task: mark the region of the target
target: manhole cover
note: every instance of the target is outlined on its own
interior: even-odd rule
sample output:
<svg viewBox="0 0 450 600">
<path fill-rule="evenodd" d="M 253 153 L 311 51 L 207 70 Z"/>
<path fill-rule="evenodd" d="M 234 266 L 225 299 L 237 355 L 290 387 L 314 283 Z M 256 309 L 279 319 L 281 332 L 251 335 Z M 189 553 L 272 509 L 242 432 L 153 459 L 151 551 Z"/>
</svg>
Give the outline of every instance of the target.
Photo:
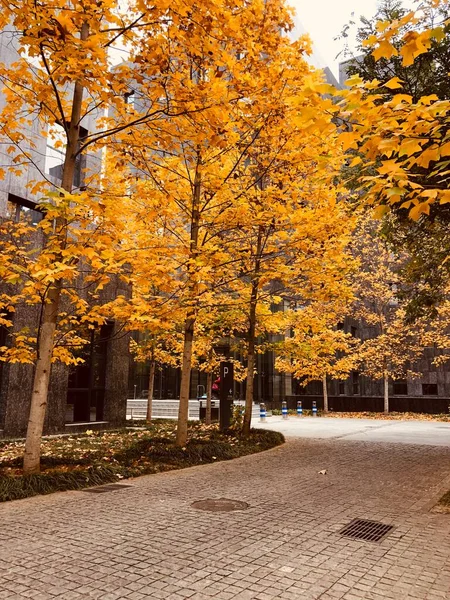
<svg viewBox="0 0 450 600">
<path fill-rule="evenodd" d="M 133 487 L 133 486 L 125 484 L 106 484 L 106 485 L 89 488 L 81 490 L 81 491 L 91 493 L 105 493 L 109 492 L 126 488 Z"/>
<path fill-rule="evenodd" d="M 351 538 L 374 542 L 378 542 L 380 541 L 393 530 L 393 526 L 369 520 L 354 519 L 339 532 L 340 534 Z"/>
<path fill-rule="evenodd" d="M 191 505 L 194 508 L 201 510 L 215 512 L 227 512 L 239 510 L 243 510 L 249 508 L 248 504 L 244 502 L 230 499 L 221 498 L 219 499 L 207 499 L 193 502 Z"/>
</svg>

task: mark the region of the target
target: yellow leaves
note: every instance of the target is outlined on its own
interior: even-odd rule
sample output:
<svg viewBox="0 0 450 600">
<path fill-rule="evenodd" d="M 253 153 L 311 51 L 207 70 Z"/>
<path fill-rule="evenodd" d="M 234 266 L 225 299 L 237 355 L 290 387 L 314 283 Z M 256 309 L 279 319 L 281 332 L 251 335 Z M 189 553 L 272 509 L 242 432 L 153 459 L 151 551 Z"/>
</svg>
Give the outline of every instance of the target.
<svg viewBox="0 0 450 600">
<path fill-rule="evenodd" d="M 433 146 L 428 148 L 422 152 L 420 156 L 418 156 L 415 162 L 418 166 L 428 169 L 431 161 L 432 162 L 439 160 L 439 154 L 440 154 L 438 146 Z"/>
<path fill-rule="evenodd" d="M 345 85 L 352 88 L 355 87 L 361 86 L 364 84 L 364 80 L 358 75 L 357 74 L 353 75 L 345 81 Z"/>
<path fill-rule="evenodd" d="M 353 132 L 344 132 L 339 135 L 339 139 L 342 144 L 343 150 L 346 151 L 350 149 L 357 149 L 358 145 L 358 137 L 357 133 Z"/>
<path fill-rule="evenodd" d="M 404 82 L 398 77 L 394 77 L 384 84 L 384 87 L 386 87 L 390 89 L 397 89 L 402 87 Z"/>
<path fill-rule="evenodd" d="M 404 108 L 402 105 L 405 104 L 411 104 L 413 99 L 411 95 L 405 94 L 397 94 L 393 96 L 392 101 L 393 106 L 394 110 L 400 110 Z"/>
<path fill-rule="evenodd" d="M 354 88 L 344 93 L 345 120 L 351 125 L 351 130 L 340 135 L 344 150 L 355 150 L 362 160 L 361 167 L 360 185 L 365 188 L 365 201 L 376 207 L 376 214 L 380 216 L 392 206 L 397 204 L 410 211 L 411 218 L 416 220 L 430 213 L 430 203 L 447 202 L 446 189 L 448 180 L 450 161 L 445 159 L 450 156 L 450 143 L 447 135 L 450 111 L 450 101 L 438 99 L 436 95 L 423 96 L 414 102 L 410 95 L 395 92 L 403 87 L 402 78 L 394 76 L 383 87 L 395 91 L 392 97 L 373 93 L 379 82 L 363 82 L 357 78 L 353 79 Z M 421 31 L 420 26 L 426 22 L 422 14 L 410 13 L 400 20 L 376 26 L 378 33 L 367 40 L 367 45 L 376 47 L 374 53 L 377 58 L 385 57 L 388 61 L 394 55 L 392 45 L 399 47 L 404 65 L 408 66 L 419 56 L 428 50 L 432 39 L 442 39 L 442 32 L 439 28 Z"/>
<path fill-rule="evenodd" d="M 440 156 L 450 156 L 450 141 L 449 141 L 440 146 L 439 151 Z"/>
<path fill-rule="evenodd" d="M 401 50 L 401 54 L 403 58 L 403 66 L 409 66 L 413 64 L 415 59 L 421 54 L 427 52 L 431 44 L 430 38 L 431 32 L 427 31 L 420 33 L 413 31 L 408 31 L 403 38 L 404 44 Z"/>
<path fill-rule="evenodd" d="M 418 152 L 421 152 L 424 141 L 412 138 L 413 139 L 406 139 L 401 142 L 398 152 L 399 157 L 404 155 L 409 156 Z"/>
<path fill-rule="evenodd" d="M 432 29 L 431 29 L 429 34 L 431 38 L 432 38 L 439 42 L 443 41 L 445 38 L 445 31 L 444 27 L 440 26 L 437 27 Z M 436 0 L 436 2 L 440 2 L 440 0 Z"/>
<path fill-rule="evenodd" d="M 386 215 L 389 211 L 389 207 L 386 205 L 379 205 L 373 209 L 373 215 L 375 219 L 380 219 Z"/>
<path fill-rule="evenodd" d="M 416 221 L 419 219 L 422 214 L 424 214 L 429 215 L 430 211 L 430 206 L 429 202 L 423 202 L 418 204 L 411 209 L 409 213 L 410 218 Z"/>
<path fill-rule="evenodd" d="M 352 168 L 362 163 L 362 159 L 360 156 L 356 156 L 358 157 L 352 158 L 354 159 L 350 162 L 349 167 Z"/>
<path fill-rule="evenodd" d="M 439 200 L 441 204 L 445 204 L 450 203 L 450 190 L 445 190 L 441 191 L 439 196 Z"/>
<path fill-rule="evenodd" d="M 404 175 L 404 172 L 400 165 L 395 158 L 390 160 L 386 160 L 382 162 L 380 167 L 378 167 L 378 172 L 383 175 L 394 176 Z"/>
<path fill-rule="evenodd" d="M 418 104 L 421 105 L 429 106 L 440 99 L 438 97 L 435 93 L 431 95 L 423 96 L 418 100 Z"/>
<path fill-rule="evenodd" d="M 376 61 L 382 58 L 389 59 L 393 56 L 397 56 L 398 52 L 396 48 L 390 42 L 386 40 L 381 40 L 383 41 L 378 42 L 378 47 L 373 51 L 373 55 Z"/>
</svg>

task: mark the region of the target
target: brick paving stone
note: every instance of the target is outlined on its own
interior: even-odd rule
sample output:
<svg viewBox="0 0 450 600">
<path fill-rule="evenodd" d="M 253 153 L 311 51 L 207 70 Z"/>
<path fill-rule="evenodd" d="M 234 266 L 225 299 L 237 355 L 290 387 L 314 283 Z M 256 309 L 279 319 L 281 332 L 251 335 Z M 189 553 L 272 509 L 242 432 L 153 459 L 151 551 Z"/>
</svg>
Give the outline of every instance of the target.
<svg viewBox="0 0 450 600">
<path fill-rule="evenodd" d="M 73 491 L 0 505 L 0 600 L 159 600 L 450 600 L 450 516 L 428 512 L 445 487 L 450 490 L 450 448 L 377 443 L 292 439 L 283 447 L 237 460 L 139 478 L 129 482 L 133 487 L 103 495 L 91 495 Z M 394 531 L 378 544 L 339 536 L 340 529 L 355 518 L 371 519 L 394 525 Z M 222 497 L 240 499 L 251 505 L 248 510 L 225 513 L 209 513 L 191 508 L 193 500 Z M 326 467 L 326 478 L 317 474 Z"/>
</svg>

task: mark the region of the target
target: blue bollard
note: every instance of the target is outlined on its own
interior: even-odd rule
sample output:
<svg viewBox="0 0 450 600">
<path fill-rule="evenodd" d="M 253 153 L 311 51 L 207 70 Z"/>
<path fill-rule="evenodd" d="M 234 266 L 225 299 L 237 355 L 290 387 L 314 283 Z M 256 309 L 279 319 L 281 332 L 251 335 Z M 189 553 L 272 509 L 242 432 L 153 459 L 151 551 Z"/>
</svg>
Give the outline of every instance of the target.
<svg viewBox="0 0 450 600">
<path fill-rule="evenodd" d="M 300 417 L 302 416 L 303 412 L 302 405 L 302 401 L 297 401 L 297 416 Z"/>
<path fill-rule="evenodd" d="M 317 417 L 317 403 L 316 401 L 312 401 L 312 416 Z"/>
<path fill-rule="evenodd" d="M 288 419 L 288 412 L 287 403 L 288 402 L 284 401 L 282 403 L 282 418 L 284 419 Z"/>
<path fill-rule="evenodd" d="M 261 403 L 260 406 L 260 422 L 266 422 L 266 408 L 264 403 Z"/>
</svg>

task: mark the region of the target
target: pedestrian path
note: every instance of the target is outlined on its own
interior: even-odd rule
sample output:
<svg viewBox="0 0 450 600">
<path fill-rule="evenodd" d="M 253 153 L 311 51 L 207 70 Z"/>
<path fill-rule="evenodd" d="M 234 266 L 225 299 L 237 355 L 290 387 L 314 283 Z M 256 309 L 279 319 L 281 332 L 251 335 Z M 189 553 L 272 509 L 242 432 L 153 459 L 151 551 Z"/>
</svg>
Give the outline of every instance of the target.
<svg viewBox="0 0 450 600">
<path fill-rule="evenodd" d="M 290 439 L 284 446 L 241 459 L 160 474 L 122 482 L 130 486 L 106 493 L 68 492 L 0 505 L 0 599 L 11 600 L 119 600 L 165 599 L 170 600 L 435 600 L 450 599 L 450 515 L 436 514 L 429 510 L 445 489 L 450 489 L 450 448 L 441 447 L 326 439 Z M 345 537 L 340 531 L 356 518 L 394 527 L 387 536 L 378 543 Z M 222 498 L 243 502 L 249 507 L 229 512 L 208 512 L 192 507 L 195 501 Z"/>
<path fill-rule="evenodd" d="M 321 417 L 303 417 L 289 416 L 288 420 L 278 416 L 266 417 L 266 423 L 261 423 L 259 419 L 254 419 L 252 424 L 254 427 L 275 430 L 288 437 L 364 441 L 413 444 L 450 447 L 450 422 L 428 421 L 408 421 L 373 419 L 361 419 Z"/>
</svg>

